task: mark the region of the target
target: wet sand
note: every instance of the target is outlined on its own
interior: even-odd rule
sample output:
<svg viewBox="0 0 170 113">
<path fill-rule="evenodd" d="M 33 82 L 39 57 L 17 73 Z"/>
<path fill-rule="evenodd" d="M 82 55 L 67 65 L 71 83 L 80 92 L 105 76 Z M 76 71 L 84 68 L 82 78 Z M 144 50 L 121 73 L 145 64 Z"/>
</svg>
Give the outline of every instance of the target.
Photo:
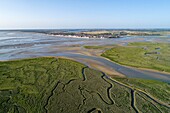
<svg viewBox="0 0 170 113">
<path fill-rule="evenodd" d="M 123 66 L 117 64 L 106 59 L 101 57 L 100 54 L 104 52 L 104 50 L 96 49 L 86 49 L 82 46 L 89 45 L 112 45 L 117 44 L 122 45 L 126 45 L 130 42 L 140 42 L 144 41 L 159 42 L 170 42 L 170 38 L 160 37 L 128 37 L 116 39 L 89 39 L 69 38 L 50 36 L 48 36 L 43 34 L 35 33 L 10 32 L 0 32 L 0 59 L 1 61 L 6 60 L 29 58 L 45 56 L 57 56 L 70 58 L 83 63 L 95 69 L 100 70 L 112 76 L 116 75 L 117 76 L 123 77 L 124 75 L 128 77 L 137 78 L 154 79 L 163 81 L 170 82 L 170 74 L 168 73 L 163 73 L 157 72 L 150 70 L 144 70 Z"/>
<path fill-rule="evenodd" d="M 124 77 L 126 76 L 122 74 L 120 73 L 119 73 L 113 69 L 113 68 L 106 65 L 98 61 L 92 60 L 91 59 L 79 58 L 73 59 L 75 58 L 69 58 L 71 59 L 82 63 L 93 69 L 95 69 L 103 72 L 107 74 L 111 77 Z M 65 58 L 67 58 L 66 56 Z"/>
<path fill-rule="evenodd" d="M 100 57 L 92 56 L 88 56 L 80 54 L 68 53 L 59 53 L 55 55 L 58 56 L 62 56 L 70 58 L 75 59 L 75 60 L 81 58 L 81 59 L 85 59 L 89 60 L 90 59 L 96 62 L 100 62 L 103 65 L 107 65 L 105 66 L 113 68 L 116 72 L 121 73 L 121 74 L 127 76 L 125 77 L 136 78 L 149 79 L 153 80 L 157 80 L 166 82 L 170 83 L 170 73 L 154 72 L 156 71 L 141 70 L 136 68 L 125 66 L 123 66 L 119 64 L 113 62 L 107 59 Z M 83 63 L 85 62 L 81 61 L 79 62 Z M 86 61 L 85 65 L 87 63 Z"/>
</svg>

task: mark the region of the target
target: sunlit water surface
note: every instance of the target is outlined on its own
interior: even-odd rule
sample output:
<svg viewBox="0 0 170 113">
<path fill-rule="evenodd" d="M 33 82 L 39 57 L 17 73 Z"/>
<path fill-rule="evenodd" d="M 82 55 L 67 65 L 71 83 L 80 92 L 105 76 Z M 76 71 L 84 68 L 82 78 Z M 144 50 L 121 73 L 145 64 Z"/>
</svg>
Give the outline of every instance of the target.
<svg viewBox="0 0 170 113">
<path fill-rule="evenodd" d="M 101 45 L 120 44 L 125 45 L 130 42 L 148 41 L 153 42 L 170 42 L 170 36 L 166 36 L 162 37 L 158 36 L 140 36 L 126 37 L 114 39 L 94 39 L 74 38 L 70 38 L 62 37 L 50 36 L 45 34 L 39 33 L 26 32 L 12 31 L 0 31 L 0 60 L 8 60 L 12 59 L 25 58 L 41 56 L 51 56 L 55 55 L 55 52 L 51 52 L 51 50 L 54 50 L 54 48 L 59 50 L 62 47 L 70 46 L 75 45 Z"/>
</svg>

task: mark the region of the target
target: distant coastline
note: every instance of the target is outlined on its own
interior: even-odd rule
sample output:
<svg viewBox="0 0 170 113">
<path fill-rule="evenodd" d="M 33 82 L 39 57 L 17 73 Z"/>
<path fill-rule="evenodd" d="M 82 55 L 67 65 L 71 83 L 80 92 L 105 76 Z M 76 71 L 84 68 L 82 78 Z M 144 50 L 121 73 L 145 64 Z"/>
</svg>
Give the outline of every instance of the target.
<svg viewBox="0 0 170 113">
<path fill-rule="evenodd" d="M 84 32 L 75 32 L 77 33 L 71 32 L 72 33 L 66 32 L 53 32 L 51 33 L 47 33 L 48 35 L 57 36 L 67 37 L 70 38 L 68 37 L 73 38 L 81 38 L 94 39 L 98 39 L 113 38 L 121 38 L 121 35 L 120 34 L 108 33 L 104 33 L 100 32 L 102 33 L 98 32 L 100 33 L 86 32 L 88 33 Z"/>
<path fill-rule="evenodd" d="M 82 37 L 78 36 L 66 35 L 59 35 L 47 34 L 47 35 L 59 37 L 72 38 L 82 38 L 89 39 L 91 37 Z"/>
<path fill-rule="evenodd" d="M 139 31 L 123 30 L 93 30 L 95 31 L 91 30 L 84 31 L 74 32 L 70 32 L 69 30 L 67 31 L 55 31 L 43 32 L 46 34 L 53 36 L 65 37 L 70 38 L 79 38 L 94 39 L 101 39 L 116 38 L 120 38 L 128 36 L 162 36 L 166 34 L 169 34 L 170 32 L 170 31 L 164 32 L 158 31 L 152 32 L 154 31 Z"/>
</svg>

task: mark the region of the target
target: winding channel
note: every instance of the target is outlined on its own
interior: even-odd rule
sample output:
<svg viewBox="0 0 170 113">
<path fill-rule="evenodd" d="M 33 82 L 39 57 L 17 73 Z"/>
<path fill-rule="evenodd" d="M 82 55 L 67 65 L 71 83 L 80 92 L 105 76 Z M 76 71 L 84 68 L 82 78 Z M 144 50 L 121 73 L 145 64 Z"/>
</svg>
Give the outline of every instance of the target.
<svg viewBox="0 0 170 113">
<path fill-rule="evenodd" d="M 58 53 L 54 55 L 58 56 L 71 58 L 76 60 L 78 58 L 89 59 L 100 62 L 101 63 L 108 66 L 109 67 L 113 68 L 114 70 L 130 78 L 140 78 L 147 79 L 156 80 L 163 81 L 169 83 L 170 83 L 170 74 L 168 73 L 164 73 L 158 72 L 147 70 L 142 70 L 135 68 L 133 68 L 125 66 L 120 65 L 116 63 L 110 61 L 104 58 L 92 56 L 88 56 L 80 54 L 68 53 Z"/>
</svg>

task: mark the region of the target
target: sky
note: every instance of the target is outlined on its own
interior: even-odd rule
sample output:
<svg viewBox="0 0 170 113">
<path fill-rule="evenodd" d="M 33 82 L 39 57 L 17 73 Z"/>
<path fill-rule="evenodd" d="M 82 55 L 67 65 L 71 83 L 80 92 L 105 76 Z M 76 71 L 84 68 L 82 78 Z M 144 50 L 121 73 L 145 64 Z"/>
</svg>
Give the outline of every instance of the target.
<svg viewBox="0 0 170 113">
<path fill-rule="evenodd" d="M 170 28 L 170 0 L 0 0 L 0 29 L 79 29 L 102 28 L 111 29 L 118 28 Z"/>
</svg>

